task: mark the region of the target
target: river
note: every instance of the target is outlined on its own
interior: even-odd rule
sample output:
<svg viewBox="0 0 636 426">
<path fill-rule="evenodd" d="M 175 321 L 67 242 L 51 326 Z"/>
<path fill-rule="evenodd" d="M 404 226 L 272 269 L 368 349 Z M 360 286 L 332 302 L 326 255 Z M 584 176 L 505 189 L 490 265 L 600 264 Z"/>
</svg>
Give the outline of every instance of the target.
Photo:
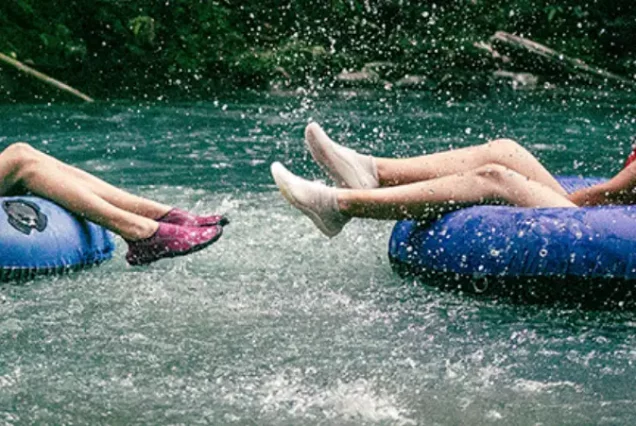
<svg viewBox="0 0 636 426">
<path fill-rule="evenodd" d="M 618 169 L 628 151 L 635 126 L 633 97 L 584 92 L 575 97 L 549 92 L 454 99 L 448 96 L 344 93 L 282 96 L 246 94 L 199 103 L 99 103 L 92 105 L 0 105 L 0 147 L 21 140 L 138 194 L 198 212 L 224 212 L 232 219 L 221 240 L 203 252 L 142 267 L 129 267 L 124 260 L 125 245 L 120 238 L 115 258 L 99 267 L 60 277 L 44 277 L 22 284 L 3 284 L 0 288 L 0 424 L 30 424 L 451 425 L 527 425 L 636 424 L 636 319 L 632 311 L 582 311 L 571 307 L 526 305 L 441 291 L 411 280 L 403 280 L 392 272 L 386 255 L 392 222 L 354 221 L 336 239 L 325 238 L 278 194 L 269 173 L 269 164 L 277 159 L 302 176 L 325 179 L 303 147 L 303 130 L 309 120 L 319 121 L 334 139 L 363 152 L 402 157 L 480 143 L 495 137 L 515 137 L 556 173 L 606 177 Z"/>
</svg>

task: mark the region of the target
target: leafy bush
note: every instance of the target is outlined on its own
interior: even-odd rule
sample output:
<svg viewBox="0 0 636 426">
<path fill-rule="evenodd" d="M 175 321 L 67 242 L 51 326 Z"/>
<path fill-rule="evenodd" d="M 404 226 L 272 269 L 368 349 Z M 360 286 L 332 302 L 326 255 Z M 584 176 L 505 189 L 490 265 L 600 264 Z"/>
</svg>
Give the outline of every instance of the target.
<svg viewBox="0 0 636 426">
<path fill-rule="evenodd" d="M 577 0 L 516 0 L 509 2 L 486 0 L 417 1 L 413 0 L 334 0 L 327 2 L 295 0 L 247 0 L 236 2 L 225 0 L 3 0 L 0 4 L 0 51 L 36 65 L 40 69 L 101 97 L 178 93 L 187 96 L 201 95 L 210 90 L 247 86 L 262 87 L 274 78 L 301 84 L 309 80 L 329 78 L 344 68 L 359 68 L 369 61 L 392 61 L 399 72 L 441 77 L 449 73 L 474 72 L 489 66 L 472 47 L 473 42 L 485 40 L 499 29 L 526 36 L 569 54 L 627 75 L 633 75 L 636 49 L 632 41 L 636 28 L 636 10 L 630 0 L 582 3 Z"/>
</svg>

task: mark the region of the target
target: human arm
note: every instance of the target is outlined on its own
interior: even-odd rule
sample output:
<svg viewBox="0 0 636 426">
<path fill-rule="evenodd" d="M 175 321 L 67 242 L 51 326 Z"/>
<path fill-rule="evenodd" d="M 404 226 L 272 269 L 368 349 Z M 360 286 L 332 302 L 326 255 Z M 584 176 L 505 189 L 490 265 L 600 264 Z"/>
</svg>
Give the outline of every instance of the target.
<svg viewBox="0 0 636 426">
<path fill-rule="evenodd" d="M 574 203 L 579 206 L 587 206 L 617 204 L 636 204 L 636 162 L 630 164 L 611 179 L 603 183 L 579 190 L 569 195 L 568 198 Z"/>
</svg>

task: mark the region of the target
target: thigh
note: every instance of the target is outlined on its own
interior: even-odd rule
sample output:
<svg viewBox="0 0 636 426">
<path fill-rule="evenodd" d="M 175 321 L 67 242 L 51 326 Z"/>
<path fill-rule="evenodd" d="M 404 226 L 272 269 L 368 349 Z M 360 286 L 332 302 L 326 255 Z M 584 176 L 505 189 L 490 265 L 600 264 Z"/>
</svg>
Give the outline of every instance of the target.
<svg viewBox="0 0 636 426">
<path fill-rule="evenodd" d="M 566 192 L 556 180 L 532 154 L 516 142 L 508 139 L 499 139 L 481 145 L 457 149 L 416 157 L 401 159 L 375 158 L 382 186 L 393 186 L 440 178 L 447 176 L 470 171 L 489 164 L 498 164 L 543 184 L 560 194 L 565 196 Z"/>
</svg>

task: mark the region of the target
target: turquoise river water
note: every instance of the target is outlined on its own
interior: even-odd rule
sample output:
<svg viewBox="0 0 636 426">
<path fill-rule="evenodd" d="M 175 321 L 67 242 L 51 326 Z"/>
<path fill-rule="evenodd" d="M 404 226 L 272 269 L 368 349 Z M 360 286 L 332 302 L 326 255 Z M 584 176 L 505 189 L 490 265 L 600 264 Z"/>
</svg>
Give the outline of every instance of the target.
<svg viewBox="0 0 636 426">
<path fill-rule="evenodd" d="M 13 141 L 24 141 L 136 193 L 199 212 L 226 212 L 232 220 L 222 239 L 204 252 L 143 267 L 130 267 L 124 262 L 125 244 L 119 239 L 115 259 L 99 267 L 61 277 L 45 277 L 21 284 L 3 284 L 0 288 L 0 424 L 468 425 L 567 425 L 636 423 L 636 318 L 633 311 L 582 311 L 571 307 L 529 306 L 444 292 L 399 277 L 391 271 L 386 254 L 392 222 L 354 221 L 333 241 L 325 238 L 278 194 L 269 175 L 269 164 L 277 158 L 302 175 L 323 178 L 302 145 L 303 129 L 309 120 L 318 120 L 334 138 L 364 152 L 402 157 L 479 143 L 500 136 L 517 138 L 556 173 L 604 176 L 616 170 L 627 153 L 635 126 L 633 99 L 589 93 L 574 99 L 555 94 L 490 99 L 440 100 L 427 96 L 357 95 L 346 93 L 331 97 L 250 95 L 201 103 L 0 106 L 0 148 Z"/>
</svg>

